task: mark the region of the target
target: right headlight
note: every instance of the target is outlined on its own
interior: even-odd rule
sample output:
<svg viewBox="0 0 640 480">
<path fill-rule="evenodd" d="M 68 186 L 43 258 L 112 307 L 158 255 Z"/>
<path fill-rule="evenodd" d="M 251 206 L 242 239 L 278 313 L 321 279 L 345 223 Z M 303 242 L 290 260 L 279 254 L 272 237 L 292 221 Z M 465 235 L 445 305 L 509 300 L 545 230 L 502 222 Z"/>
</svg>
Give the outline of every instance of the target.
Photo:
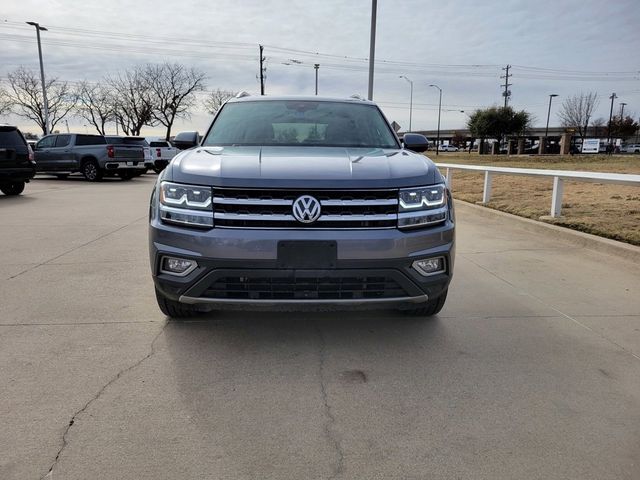
<svg viewBox="0 0 640 480">
<path fill-rule="evenodd" d="M 176 183 L 164 181 L 160 183 L 159 196 L 159 204 L 160 218 L 164 223 L 203 228 L 212 228 L 214 224 L 213 220 L 214 216 L 212 204 L 212 191 L 211 187 L 180 184 Z"/>
<path fill-rule="evenodd" d="M 402 229 L 414 228 L 432 225 L 444 222 L 447 218 L 447 191 L 444 184 L 437 184 L 430 186 L 409 188 L 400 190 L 399 195 L 399 204 L 398 227 Z"/>
</svg>

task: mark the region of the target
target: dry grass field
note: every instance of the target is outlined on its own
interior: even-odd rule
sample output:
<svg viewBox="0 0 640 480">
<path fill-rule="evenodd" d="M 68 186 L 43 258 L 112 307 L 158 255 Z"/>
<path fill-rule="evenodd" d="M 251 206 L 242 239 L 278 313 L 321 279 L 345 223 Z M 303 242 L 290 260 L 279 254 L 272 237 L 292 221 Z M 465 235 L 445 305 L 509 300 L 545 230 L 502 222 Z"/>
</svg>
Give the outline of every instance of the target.
<svg viewBox="0 0 640 480">
<path fill-rule="evenodd" d="M 562 212 L 562 218 L 544 220 L 544 221 L 640 246 L 640 187 L 565 181 Z M 428 156 L 436 162 L 513 167 L 607 172 L 640 174 L 640 155 L 586 155 L 564 156 L 497 156 L 462 153 L 441 153 L 437 158 L 434 152 L 428 152 Z M 549 215 L 552 191 L 552 179 L 542 179 L 516 176 L 494 175 L 491 200 L 487 207 L 534 219 Z M 472 202 L 481 202 L 484 174 L 457 170 L 452 173 L 452 187 L 454 198 Z"/>
</svg>

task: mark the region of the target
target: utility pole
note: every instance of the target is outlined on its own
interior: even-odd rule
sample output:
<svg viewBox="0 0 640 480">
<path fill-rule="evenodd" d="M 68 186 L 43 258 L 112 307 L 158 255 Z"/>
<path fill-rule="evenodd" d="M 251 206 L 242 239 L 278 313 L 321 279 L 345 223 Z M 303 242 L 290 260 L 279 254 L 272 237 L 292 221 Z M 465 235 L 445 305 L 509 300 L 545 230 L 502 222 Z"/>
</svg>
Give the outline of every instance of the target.
<svg viewBox="0 0 640 480">
<path fill-rule="evenodd" d="M 621 102 L 620 104 L 621 108 L 620 117 L 621 122 L 623 119 L 624 111 L 624 107 L 628 104 L 624 102 Z"/>
<path fill-rule="evenodd" d="M 373 90 L 374 70 L 375 48 L 376 26 L 377 4 L 377 0 L 372 0 L 371 26 L 370 31 L 370 44 L 369 67 L 368 97 L 368 100 L 373 100 Z"/>
<path fill-rule="evenodd" d="M 44 120 L 44 131 L 45 135 L 49 134 L 49 120 L 48 101 L 46 93 L 46 87 L 42 53 L 40 35 L 40 31 L 47 31 L 47 28 L 41 26 L 36 22 L 31 22 L 26 22 L 26 23 L 35 27 L 36 29 L 39 58 L 41 76 L 41 80 L 43 96 Z"/>
<path fill-rule="evenodd" d="M 263 51 L 264 49 L 263 45 L 259 45 L 259 55 L 260 69 L 259 73 L 260 83 L 261 95 L 264 96 L 265 94 L 265 73 L 266 69 L 264 66 L 264 61 L 266 60 L 263 55 Z"/>
<path fill-rule="evenodd" d="M 609 119 L 608 128 L 608 142 L 606 143 L 610 144 L 612 139 L 611 138 L 611 127 L 612 121 L 613 107 L 614 101 L 617 96 L 615 92 L 609 97 L 611 100 L 610 115 Z"/>
<path fill-rule="evenodd" d="M 315 75 L 315 94 L 317 97 L 318 93 L 318 72 L 320 65 L 316 63 L 315 65 L 314 63 Z"/>
<path fill-rule="evenodd" d="M 507 65 L 506 67 L 501 70 L 504 70 L 506 74 L 499 77 L 505 79 L 505 84 L 500 85 L 505 88 L 504 89 L 503 96 L 504 98 L 504 107 L 506 108 L 508 106 L 508 102 L 510 95 L 511 97 L 511 92 L 508 88 L 513 85 L 509 82 L 509 77 L 513 75 L 509 73 L 511 66 L 512 65 Z"/>
<path fill-rule="evenodd" d="M 68 135 L 70 133 L 69 124 L 68 126 L 68 121 L 66 118 L 65 121 L 67 131 Z"/>
</svg>

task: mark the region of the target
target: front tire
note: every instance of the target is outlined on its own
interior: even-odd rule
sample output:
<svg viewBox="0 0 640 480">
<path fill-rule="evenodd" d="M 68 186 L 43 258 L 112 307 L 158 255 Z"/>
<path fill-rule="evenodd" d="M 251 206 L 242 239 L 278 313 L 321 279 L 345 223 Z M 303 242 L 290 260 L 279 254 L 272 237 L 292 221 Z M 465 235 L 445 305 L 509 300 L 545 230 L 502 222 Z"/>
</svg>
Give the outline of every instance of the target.
<svg viewBox="0 0 640 480">
<path fill-rule="evenodd" d="M 435 299 L 426 302 L 415 308 L 404 310 L 403 311 L 406 315 L 418 317 L 430 317 L 435 315 L 439 313 L 442 309 L 446 301 L 448 290 L 447 288 L 440 296 Z"/>
<path fill-rule="evenodd" d="M 103 174 L 99 166 L 95 160 L 88 160 L 83 163 L 82 168 L 82 173 L 86 180 L 92 182 L 101 181 Z"/>
<path fill-rule="evenodd" d="M 22 193 L 25 187 L 25 182 L 21 181 L 22 182 L 14 182 L 0 186 L 0 191 L 8 196 L 14 196 L 18 195 Z"/>
<path fill-rule="evenodd" d="M 185 304 L 166 298 L 156 287 L 155 291 L 157 303 L 163 314 L 171 318 L 183 318 L 192 317 L 200 313 L 198 309 L 195 305 Z"/>
</svg>

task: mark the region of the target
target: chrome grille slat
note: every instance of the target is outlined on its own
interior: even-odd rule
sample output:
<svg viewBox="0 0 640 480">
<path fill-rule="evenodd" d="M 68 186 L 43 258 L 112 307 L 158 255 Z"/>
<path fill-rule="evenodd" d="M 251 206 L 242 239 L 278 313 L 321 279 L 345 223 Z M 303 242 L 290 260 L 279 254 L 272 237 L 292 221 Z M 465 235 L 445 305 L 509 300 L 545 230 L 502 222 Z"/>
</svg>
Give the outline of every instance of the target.
<svg viewBox="0 0 640 480">
<path fill-rule="evenodd" d="M 394 205 L 398 205 L 398 199 L 377 199 L 375 200 L 321 200 L 320 202 L 322 206 L 371 206 Z"/>
<path fill-rule="evenodd" d="M 314 189 L 307 190 L 289 189 L 251 189 L 215 188 L 213 200 L 216 227 L 241 228 L 299 228 L 312 229 L 341 228 L 396 228 L 398 215 L 398 189 L 363 190 L 351 189 L 338 190 Z M 310 195 L 317 199 L 321 206 L 321 215 L 315 222 L 308 224 L 299 223 L 293 215 L 292 208 L 294 201 L 302 195 Z"/>
<path fill-rule="evenodd" d="M 248 199 L 234 198 L 214 197 L 213 202 L 215 204 L 240 205 L 266 205 L 291 206 L 294 200 L 278 199 L 266 199 L 250 198 Z"/>
</svg>

